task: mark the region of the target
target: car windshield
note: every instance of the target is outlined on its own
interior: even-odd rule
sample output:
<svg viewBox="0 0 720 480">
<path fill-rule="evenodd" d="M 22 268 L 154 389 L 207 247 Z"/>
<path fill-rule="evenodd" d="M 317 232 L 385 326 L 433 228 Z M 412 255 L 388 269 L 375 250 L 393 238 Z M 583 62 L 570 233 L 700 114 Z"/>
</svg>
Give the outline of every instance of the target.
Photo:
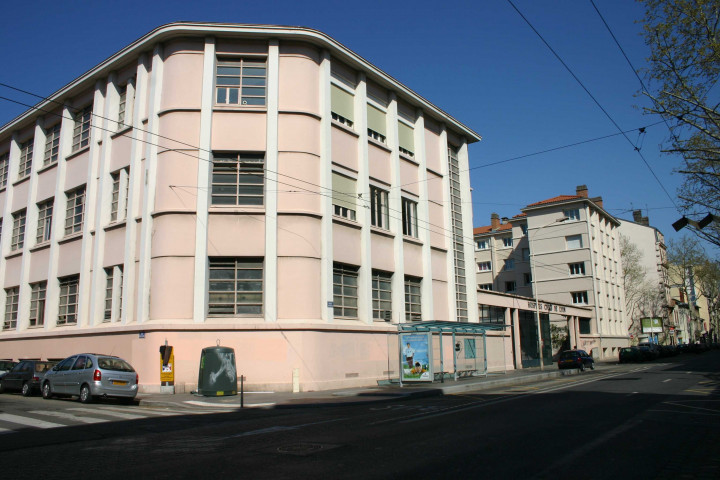
<svg viewBox="0 0 720 480">
<path fill-rule="evenodd" d="M 102 369 L 115 371 L 128 372 L 134 372 L 134 369 L 125 361 L 119 358 L 99 357 L 98 360 L 98 366 Z"/>
<path fill-rule="evenodd" d="M 45 372 L 54 366 L 54 363 L 50 362 L 36 362 L 35 367 L 35 371 L 39 373 L 41 373 Z"/>
</svg>

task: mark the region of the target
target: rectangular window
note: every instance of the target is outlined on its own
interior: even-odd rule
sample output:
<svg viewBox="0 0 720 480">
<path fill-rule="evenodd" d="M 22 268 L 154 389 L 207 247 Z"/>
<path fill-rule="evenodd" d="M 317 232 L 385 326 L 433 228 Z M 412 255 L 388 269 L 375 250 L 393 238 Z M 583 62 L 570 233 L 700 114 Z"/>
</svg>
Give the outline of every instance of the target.
<svg viewBox="0 0 720 480">
<path fill-rule="evenodd" d="M 51 233 L 53 210 L 53 204 L 54 200 L 51 199 L 44 202 L 37 204 L 38 212 L 38 218 L 36 238 L 36 243 L 40 244 L 50 240 L 51 238 Z"/>
<path fill-rule="evenodd" d="M 31 297 L 29 321 L 29 326 L 32 327 L 44 326 L 45 307 L 47 284 L 46 280 L 41 282 L 30 284 L 31 290 Z"/>
<path fill-rule="evenodd" d="M 33 149 L 34 138 L 32 138 L 27 141 L 21 144 L 20 145 L 20 155 L 18 171 L 18 179 L 22 179 L 30 175 L 32 167 Z"/>
<path fill-rule="evenodd" d="M 580 220 L 580 210 L 578 209 L 566 209 L 568 210 L 563 210 L 563 215 L 569 220 Z"/>
<path fill-rule="evenodd" d="M 249 206 L 262 206 L 264 202 L 264 161 L 265 157 L 264 153 L 232 152 L 213 152 L 212 188 L 212 205 Z"/>
<path fill-rule="evenodd" d="M 513 246 L 513 238 L 511 237 L 502 237 L 503 247 L 508 248 Z"/>
<path fill-rule="evenodd" d="M 376 270 L 372 270 L 372 290 L 373 312 L 373 318 L 386 321 L 392 321 L 392 303 L 391 299 L 392 287 L 392 273 Z"/>
<path fill-rule="evenodd" d="M 72 148 L 72 152 L 75 152 L 89 146 L 91 121 L 92 115 L 92 105 L 91 105 L 79 111 L 75 114 L 74 121 Z"/>
<path fill-rule="evenodd" d="M 333 268 L 333 304 L 335 317 L 354 318 L 358 318 L 358 267 L 338 263 L 334 263 Z"/>
<path fill-rule="evenodd" d="M 567 250 L 575 249 L 579 249 L 583 247 L 582 239 L 582 235 L 573 235 L 569 236 L 564 237 L 566 240 Z"/>
<path fill-rule="evenodd" d="M 528 229 L 527 224 L 521 224 L 520 226 L 522 234 L 524 235 L 528 235 L 527 234 Z"/>
<path fill-rule="evenodd" d="M 334 84 L 331 84 L 331 115 L 333 120 L 352 128 L 354 123 L 354 95 Z"/>
<path fill-rule="evenodd" d="M 43 161 L 43 166 L 47 166 L 56 163 L 58 160 L 59 154 L 60 132 L 61 125 L 59 123 L 46 131 L 46 140 Z"/>
<path fill-rule="evenodd" d="M 24 245 L 24 241 L 26 221 L 26 210 L 23 209 L 13 214 L 13 232 L 11 242 L 11 251 L 16 251 L 22 249 Z"/>
<path fill-rule="evenodd" d="M 516 282 L 514 281 L 507 281 L 509 282 L 505 282 L 505 291 L 508 292 L 515 292 L 516 290 Z"/>
<path fill-rule="evenodd" d="M 59 305 L 57 325 L 68 325 L 77 323 L 78 309 L 79 275 L 75 275 L 59 279 L 60 290 L 59 295 Z"/>
<path fill-rule="evenodd" d="M 104 269 L 106 276 L 105 298 L 104 307 L 104 313 L 103 322 L 109 322 L 112 317 L 113 291 L 113 267 Z"/>
<path fill-rule="evenodd" d="M 529 261 L 530 259 L 530 252 L 529 248 L 523 248 L 522 251 L 522 259 L 525 261 Z"/>
<path fill-rule="evenodd" d="M 5 153 L 0 156 L 0 188 L 4 188 L 7 184 L 9 165 L 9 153 Z"/>
<path fill-rule="evenodd" d="M 6 296 L 5 317 L 4 316 L 3 330 L 7 330 L 16 328 L 17 324 L 19 297 L 19 287 L 12 287 L 14 288 L 5 289 Z"/>
<path fill-rule="evenodd" d="M 488 240 L 478 240 L 476 243 L 478 251 L 479 250 L 485 250 L 489 248 L 489 244 Z"/>
<path fill-rule="evenodd" d="M 582 334 L 590 334 L 591 332 L 591 322 L 589 318 L 580 318 L 579 321 L 579 333 Z"/>
<path fill-rule="evenodd" d="M 414 128 L 408 125 L 401 121 L 398 121 L 398 134 L 399 152 L 409 157 L 414 157 Z"/>
<path fill-rule="evenodd" d="M 570 274 L 571 276 L 584 275 L 585 275 L 585 267 L 584 262 L 579 262 L 581 263 L 573 263 L 569 264 L 569 268 Z"/>
<path fill-rule="evenodd" d="M 334 215 L 355 221 L 356 217 L 356 200 L 357 196 L 356 187 L 356 180 L 333 172 L 332 175 L 332 202 L 334 209 Z"/>
<path fill-rule="evenodd" d="M 588 304 L 588 298 L 587 291 L 582 291 L 578 292 L 571 292 L 572 299 L 572 303 L 575 304 L 584 304 L 582 305 Z"/>
<path fill-rule="evenodd" d="M 266 102 L 266 87 L 267 67 L 266 60 L 238 58 L 218 58 L 216 73 L 216 104 L 252 106 L 264 106 Z"/>
<path fill-rule="evenodd" d="M 404 284 L 405 288 L 405 317 L 406 321 L 422 321 L 421 306 L 421 285 L 422 279 L 416 277 L 406 276 Z"/>
<path fill-rule="evenodd" d="M 368 136 L 382 143 L 386 143 L 386 113 L 383 111 L 373 106 L 368 104 L 367 107 Z"/>
<path fill-rule="evenodd" d="M 527 286 L 531 284 L 532 282 L 532 277 L 531 273 L 524 273 L 523 275 L 524 285 Z"/>
<path fill-rule="evenodd" d="M 486 305 L 479 305 L 479 313 L 480 323 L 486 323 L 505 324 L 505 308 L 501 307 Z"/>
<path fill-rule="evenodd" d="M 371 207 L 371 223 L 373 226 L 387 230 L 389 229 L 388 192 L 373 186 L 370 187 Z"/>
<path fill-rule="evenodd" d="M 118 130 L 122 129 L 126 126 L 125 122 L 127 99 L 127 94 L 128 88 L 126 84 L 119 87 L 119 91 L 118 120 Z"/>
<path fill-rule="evenodd" d="M 488 291 L 492 291 L 493 290 L 493 286 L 492 283 L 487 283 L 489 284 L 481 284 L 479 285 L 479 289 Z"/>
<path fill-rule="evenodd" d="M 116 172 L 111 174 L 112 182 L 111 201 L 111 205 L 110 218 L 111 222 L 117 221 L 118 213 L 119 200 L 120 186 L 120 172 Z"/>
<path fill-rule="evenodd" d="M 509 271 L 514 269 L 515 265 L 514 264 L 514 259 L 510 258 L 511 259 L 505 259 L 504 262 L 503 270 L 505 271 Z"/>
<path fill-rule="evenodd" d="M 491 269 L 491 262 L 489 261 L 485 261 L 487 262 L 479 262 L 478 265 L 478 271 L 490 271 Z"/>
<path fill-rule="evenodd" d="M 263 287 L 264 267 L 262 258 L 209 258 L 209 302 L 208 316 L 226 316 L 249 315 L 259 316 L 263 314 Z"/>
<path fill-rule="evenodd" d="M 67 197 L 66 215 L 65 222 L 65 235 L 69 235 L 81 231 L 83 223 L 84 213 L 85 187 L 84 186 L 72 191 L 66 193 Z"/>
<path fill-rule="evenodd" d="M 417 203 L 406 198 L 402 198 L 402 213 L 403 235 L 418 238 L 417 207 Z"/>
</svg>

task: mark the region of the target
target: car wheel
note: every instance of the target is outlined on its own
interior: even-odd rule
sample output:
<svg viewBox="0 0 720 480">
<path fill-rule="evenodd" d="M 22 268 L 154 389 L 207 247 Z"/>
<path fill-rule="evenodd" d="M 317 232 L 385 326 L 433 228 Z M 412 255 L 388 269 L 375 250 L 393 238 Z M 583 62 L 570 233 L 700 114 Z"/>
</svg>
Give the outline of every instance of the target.
<svg viewBox="0 0 720 480">
<path fill-rule="evenodd" d="M 79 398 L 81 402 L 85 404 L 92 403 L 93 399 L 93 397 L 90 390 L 88 385 L 84 384 L 81 388 Z"/>
<path fill-rule="evenodd" d="M 3 383 L 1 379 L 0 382 L 0 393 L 4 393 Z"/>
<path fill-rule="evenodd" d="M 21 388 L 21 392 L 23 396 L 27 397 L 31 395 L 32 391 L 30 385 L 26 382 L 24 382 Z"/>
<path fill-rule="evenodd" d="M 592 370 L 596 369 L 595 368 L 594 362 L 591 362 L 590 365 L 590 369 Z"/>
<path fill-rule="evenodd" d="M 51 399 L 53 396 L 52 390 L 49 382 L 45 382 L 42 386 L 41 392 L 44 399 Z"/>
<path fill-rule="evenodd" d="M 584 363 L 580 363 L 579 367 L 579 371 L 584 371 L 585 369 L 585 367 Z"/>
</svg>

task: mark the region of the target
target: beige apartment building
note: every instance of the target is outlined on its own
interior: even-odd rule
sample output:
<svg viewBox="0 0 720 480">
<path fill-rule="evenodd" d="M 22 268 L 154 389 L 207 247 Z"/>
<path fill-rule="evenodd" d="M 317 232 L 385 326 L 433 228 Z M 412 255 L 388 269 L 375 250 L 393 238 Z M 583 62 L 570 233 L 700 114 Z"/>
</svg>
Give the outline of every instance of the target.
<svg viewBox="0 0 720 480">
<path fill-rule="evenodd" d="M 1 308 L 0 359 L 57 359 L 84 351 L 116 354 L 130 361 L 139 372 L 141 391 L 160 390 L 159 346 L 174 346 L 176 392 L 196 387 L 201 348 L 219 344 L 236 350 L 237 373 L 245 376 L 247 388 L 308 390 L 364 385 L 398 375 L 398 323 L 424 321 L 478 322 L 476 283 L 474 263 L 468 145 L 479 140 L 479 135 L 329 36 L 308 28 L 177 22 L 157 28 L 96 66 L 0 129 Z"/>
<path fill-rule="evenodd" d="M 490 290 L 537 298 L 542 302 L 589 307 L 589 316 L 573 318 L 551 312 L 547 321 L 570 328 L 569 338 L 577 338 L 577 343 L 570 346 L 594 352 L 597 357 L 616 356 L 619 349 L 629 343 L 623 291 L 618 229 L 620 222 L 604 210 L 601 197 L 589 198 L 587 186 L 577 186 L 576 195 L 561 195 L 528 205 L 512 218 L 501 218 L 496 214 L 492 215 L 490 225 L 474 229 L 476 267 L 479 290 Z"/>
</svg>

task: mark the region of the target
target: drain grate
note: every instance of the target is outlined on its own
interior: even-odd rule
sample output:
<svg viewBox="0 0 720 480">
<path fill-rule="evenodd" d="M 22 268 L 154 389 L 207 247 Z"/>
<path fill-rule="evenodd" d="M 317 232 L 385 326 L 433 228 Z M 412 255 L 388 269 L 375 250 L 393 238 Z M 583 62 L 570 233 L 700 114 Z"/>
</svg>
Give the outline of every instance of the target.
<svg viewBox="0 0 720 480">
<path fill-rule="evenodd" d="M 333 449 L 340 447 L 340 445 L 312 443 L 296 443 L 277 447 L 277 452 L 279 453 L 298 456 L 305 456 Z"/>
</svg>

